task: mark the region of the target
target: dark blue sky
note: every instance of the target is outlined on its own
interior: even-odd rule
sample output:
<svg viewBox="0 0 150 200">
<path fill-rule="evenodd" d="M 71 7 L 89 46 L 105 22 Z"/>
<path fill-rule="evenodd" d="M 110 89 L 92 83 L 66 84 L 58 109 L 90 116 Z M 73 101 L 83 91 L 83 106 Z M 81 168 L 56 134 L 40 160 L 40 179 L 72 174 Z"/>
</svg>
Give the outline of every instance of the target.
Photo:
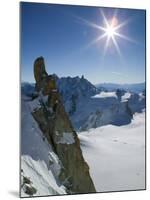
<svg viewBox="0 0 150 200">
<path fill-rule="evenodd" d="M 145 10 L 117 9 L 117 15 L 116 17 L 119 24 L 127 20 L 128 22 L 118 30 L 124 36 L 134 40 L 134 43 L 119 37 L 115 37 L 122 56 L 119 55 L 114 45 L 111 41 L 104 56 L 104 49 L 107 38 L 104 38 L 93 45 L 89 46 L 91 42 L 103 33 L 102 31 L 90 26 L 84 22 L 85 20 L 104 27 L 104 21 L 99 8 L 92 7 L 70 6 L 33 3 L 21 3 L 21 76 L 22 81 L 34 82 L 33 69 L 33 63 L 36 57 L 43 56 L 45 59 L 46 68 L 49 74 L 55 73 L 59 76 L 80 76 L 83 74 L 87 79 L 93 83 L 111 82 L 116 83 L 136 83 L 145 81 Z M 106 8 L 101 8 L 103 11 L 107 19 L 111 19 L 116 9 Z"/>
</svg>

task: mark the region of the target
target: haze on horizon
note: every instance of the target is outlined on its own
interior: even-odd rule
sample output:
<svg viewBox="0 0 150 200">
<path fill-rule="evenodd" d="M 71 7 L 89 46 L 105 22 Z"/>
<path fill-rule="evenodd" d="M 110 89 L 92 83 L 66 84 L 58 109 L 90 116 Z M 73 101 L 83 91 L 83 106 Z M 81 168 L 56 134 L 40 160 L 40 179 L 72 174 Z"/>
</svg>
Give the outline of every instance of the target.
<svg viewBox="0 0 150 200">
<path fill-rule="evenodd" d="M 119 84 L 130 83 L 128 84 L 145 82 L 145 10 L 122 9 L 89 7 L 77 6 L 70 6 L 49 4 L 33 3 L 22 2 L 21 7 L 21 81 L 34 82 L 33 69 L 33 63 L 36 58 L 40 56 L 44 56 L 47 72 L 50 74 L 56 74 L 60 77 L 65 77 L 69 76 L 73 77 L 77 76 L 81 77 L 82 75 L 92 83 L 94 84 L 103 83 L 117 83 Z M 115 12 L 115 19 L 113 22 L 118 25 L 123 24 L 116 32 L 106 27 L 104 18 L 100 12 L 102 10 L 108 22 L 113 19 Z M 111 37 L 114 37 L 117 44 L 113 41 Z M 108 35 L 110 39 L 107 45 Z M 105 33 L 105 37 L 100 37 Z M 121 37 L 117 36 L 119 33 Z"/>
</svg>

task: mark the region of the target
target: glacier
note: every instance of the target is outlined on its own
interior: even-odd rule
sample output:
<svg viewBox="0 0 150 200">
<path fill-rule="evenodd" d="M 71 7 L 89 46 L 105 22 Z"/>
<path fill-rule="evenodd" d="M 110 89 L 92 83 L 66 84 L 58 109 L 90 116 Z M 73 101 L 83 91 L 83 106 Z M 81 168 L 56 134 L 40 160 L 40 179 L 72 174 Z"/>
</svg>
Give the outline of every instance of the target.
<svg viewBox="0 0 150 200">
<path fill-rule="evenodd" d="M 88 131 L 80 132 L 77 134 L 79 135 L 81 148 L 85 159 L 89 165 L 90 169 L 90 173 L 94 182 L 97 191 L 100 192 L 132 190 L 145 189 L 145 112 L 140 113 L 135 113 L 131 123 L 120 127 L 112 125 L 108 125 L 101 127 L 89 129 Z"/>
</svg>

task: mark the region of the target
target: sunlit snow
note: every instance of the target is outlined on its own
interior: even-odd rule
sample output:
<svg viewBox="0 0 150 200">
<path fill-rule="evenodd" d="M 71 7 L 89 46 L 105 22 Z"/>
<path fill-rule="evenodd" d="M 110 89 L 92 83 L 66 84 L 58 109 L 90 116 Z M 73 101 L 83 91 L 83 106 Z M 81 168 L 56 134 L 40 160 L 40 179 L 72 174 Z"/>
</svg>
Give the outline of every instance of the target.
<svg viewBox="0 0 150 200">
<path fill-rule="evenodd" d="M 82 150 L 84 157 L 88 164 L 90 168 L 90 173 L 95 184 L 97 192 L 111 191 L 128 190 L 145 189 L 145 112 L 140 114 L 135 114 L 133 119 L 131 123 L 127 125 L 123 126 L 118 126 L 108 125 L 94 129 L 90 129 L 89 131 L 81 132 L 79 134 L 80 141 Z"/>
<path fill-rule="evenodd" d="M 113 97 L 117 98 L 116 92 L 106 92 L 102 91 L 102 92 L 91 97 L 94 98 L 104 98 Z"/>
<path fill-rule="evenodd" d="M 126 102 L 131 96 L 131 93 L 129 92 L 127 92 L 121 97 L 122 101 L 122 102 Z"/>
</svg>

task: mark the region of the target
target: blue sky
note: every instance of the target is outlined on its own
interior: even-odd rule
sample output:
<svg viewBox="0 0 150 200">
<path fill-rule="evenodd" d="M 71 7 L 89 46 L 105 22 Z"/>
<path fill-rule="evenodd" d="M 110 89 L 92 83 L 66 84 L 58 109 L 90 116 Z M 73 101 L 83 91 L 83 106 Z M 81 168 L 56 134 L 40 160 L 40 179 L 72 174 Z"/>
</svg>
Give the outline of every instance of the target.
<svg viewBox="0 0 150 200">
<path fill-rule="evenodd" d="M 61 77 L 64 76 L 81 76 L 82 74 L 90 81 L 95 84 L 98 83 L 108 82 L 117 83 L 137 83 L 145 81 L 145 10 L 119 9 L 72 6 L 33 3 L 21 3 L 21 52 L 21 80 L 23 81 L 34 82 L 33 69 L 33 61 L 39 56 L 43 56 L 45 59 L 46 69 L 49 74 L 53 74 L 54 73 Z M 104 19 L 100 11 L 102 11 L 109 22 L 113 17 L 115 11 L 116 13 L 117 25 L 126 22 L 121 28 L 116 31 L 126 37 L 124 38 L 114 36 L 120 50 L 120 55 L 118 52 L 111 38 L 105 54 L 104 53 L 107 37 L 105 37 L 99 41 L 91 45 L 90 43 L 105 32 L 90 25 L 90 23 L 105 27 Z"/>
</svg>

